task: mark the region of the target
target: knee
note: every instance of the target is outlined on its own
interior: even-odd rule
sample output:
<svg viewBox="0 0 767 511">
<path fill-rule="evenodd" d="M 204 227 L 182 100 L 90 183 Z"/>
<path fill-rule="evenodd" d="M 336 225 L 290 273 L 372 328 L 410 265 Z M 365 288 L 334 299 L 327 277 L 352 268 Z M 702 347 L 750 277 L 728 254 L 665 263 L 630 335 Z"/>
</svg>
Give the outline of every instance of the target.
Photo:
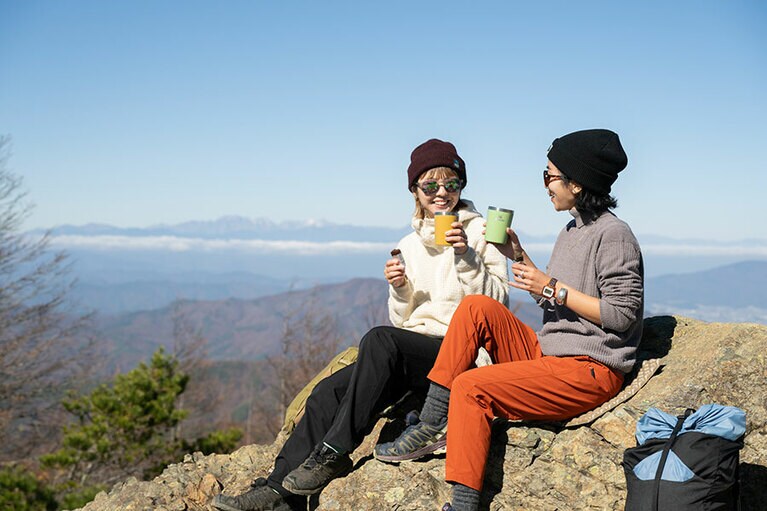
<svg viewBox="0 0 767 511">
<path fill-rule="evenodd" d="M 457 376 L 452 383 L 450 403 L 452 407 L 454 402 L 462 404 L 457 406 L 476 406 L 485 410 L 490 409 L 490 397 L 477 388 L 473 375 L 478 369 L 472 369 Z"/>
<path fill-rule="evenodd" d="M 464 396 L 468 395 L 469 391 L 473 386 L 470 380 L 470 377 L 467 377 L 469 370 L 460 374 L 453 380 L 451 388 L 451 398 L 453 395 L 460 396 Z"/>
<path fill-rule="evenodd" d="M 463 298 L 461 305 L 465 305 L 469 306 L 474 305 L 485 306 L 490 303 L 500 303 L 495 300 L 485 295 L 478 294 L 480 295 L 469 295 Z"/>
<path fill-rule="evenodd" d="M 470 321 L 473 322 L 486 317 L 498 317 L 506 314 L 510 314 L 508 307 L 504 304 L 492 298 L 485 295 L 469 295 L 464 298 L 459 305 L 454 315 Z"/>
<path fill-rule="evenodd" d="M 460 304 L 458 309 L 466 311 L 473 310 L 484 310 L 500 306 L 506 308 L 501 303 L 494 299 L 485 295 L 471 295 L 464 297 Z"/>
<path fill-rule="evenodd" d="M 361 340 L 359 346 L 358 358 L 377 357 L 377 356 L 394 354 L 397 350 L 396 345 L 392 337 L 392 331 L 393 327 L 381 326 L 377 326 L 368 331 Z"/>
</svg>

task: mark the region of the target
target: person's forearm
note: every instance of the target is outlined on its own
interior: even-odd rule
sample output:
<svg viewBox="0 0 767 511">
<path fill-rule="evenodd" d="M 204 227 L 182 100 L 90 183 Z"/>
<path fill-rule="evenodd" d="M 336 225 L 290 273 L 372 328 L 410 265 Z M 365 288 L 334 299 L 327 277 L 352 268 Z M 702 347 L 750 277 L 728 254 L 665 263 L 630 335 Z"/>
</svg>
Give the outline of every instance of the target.
<svg viewBox="0 0 767 511">
<path fill-rule="evenodd" d="M 599 298 L 591 296 L 577 290 L 572 287 L 567 285 L 567 283 L 557 282 L 555 289 L 555 298 L 563 288 L 567 290 L 567 294 L 563 304 L 568 308 L 580 316 L 600 326 L 602 325 L 600 310 L 600 302 Z"/>
<path fill-rule="evenodd" d="M 564 282 L 560 282 L 549 275 L 536 268 L 524 252 L 515 256 L 524 260 L 512 263 L 513 280 L 509 282 L 510 286 L 527 291 L 537 296 L 544 296 L 544 288 L 549 287 L 554 280 L 554 295 L 547 295 L 552 299 L 561 299 L 559 294 L 563 289 L 567 289 L 565 298 L 561 303 L 580 316 L 600 326 L 602 325 L 599 299 L 579 291 Z"/>
</svg>

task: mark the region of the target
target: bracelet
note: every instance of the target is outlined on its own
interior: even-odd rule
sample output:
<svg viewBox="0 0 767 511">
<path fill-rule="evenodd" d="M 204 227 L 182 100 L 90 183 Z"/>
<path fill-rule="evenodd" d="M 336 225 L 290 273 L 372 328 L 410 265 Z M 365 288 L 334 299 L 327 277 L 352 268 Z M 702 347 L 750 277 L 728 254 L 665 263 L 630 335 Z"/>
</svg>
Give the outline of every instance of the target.
<svg viewBox="0 0 767 511">
<path fill-rule="evenodd" d="M 523 263 L 524 261 L 524 252 L 520 252 L 519 254 L 515 254 L 514 257 L 513 262 L 518 263 Z"/>
</svg>

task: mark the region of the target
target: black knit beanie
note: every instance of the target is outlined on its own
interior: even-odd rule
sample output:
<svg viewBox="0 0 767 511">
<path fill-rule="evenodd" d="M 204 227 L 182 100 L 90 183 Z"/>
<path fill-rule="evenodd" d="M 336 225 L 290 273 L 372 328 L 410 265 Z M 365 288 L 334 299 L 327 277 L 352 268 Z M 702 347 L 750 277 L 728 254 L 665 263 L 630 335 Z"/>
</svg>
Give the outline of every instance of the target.
<svg viewBox="0 0 767 511">
<path fill-rule="evenodd" d="M 455 171 L 465 187 L 467 181 L 465 164 L 463 160 L 457 153 L 455 146 L 451 143 L 435 139 L 430 139 L 416 147 L 411 154 L 411 162 L 408 168 L 408 189 L 411 190 L 421 174 L 431 169 L 439 167 L 448 167 Z"/>
<path fill-rule="evenodd" d="M 597 193 L 606 195 L 610 193 L 612 184 L 616 181 L 618 175 L 627 165 L 628 160 L 617 134 L 609 130 L 603 129 L 590 129 L 571 133 L 554 140 L 548 154 L 548 159 L 563 173 L 570 179 L 590 190 Z"/>
</svg>

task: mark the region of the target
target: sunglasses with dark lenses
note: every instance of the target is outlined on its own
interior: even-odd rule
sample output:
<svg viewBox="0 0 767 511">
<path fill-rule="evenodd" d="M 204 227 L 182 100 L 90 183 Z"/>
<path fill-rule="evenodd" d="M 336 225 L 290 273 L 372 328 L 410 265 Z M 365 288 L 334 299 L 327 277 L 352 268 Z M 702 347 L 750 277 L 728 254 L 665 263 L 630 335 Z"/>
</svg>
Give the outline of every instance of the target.
<svg viewBox="0 0 767 511">
<path fill-rule="evenodd" d="M 564 180 L 567 178 L 563 175 L 553 175 L 549 174 L 549 170 L 545 169 L 543 172 L 543 176 L 544 186 L 547 187 L 549 186 L 550 182 L 558 180 Z"/>
<path fill-rule="evenodd" d="M 445 190 L 449 193 L 454 193 L 460 191 L 462 186 L 462 181 L 459 179 L 451 179 L 441 184 L 435 180 L 426 181 L 416 184 L 426 196 L 432 196 L 438 193 L 440 186 L 444 186 Z"/>
</svg>

